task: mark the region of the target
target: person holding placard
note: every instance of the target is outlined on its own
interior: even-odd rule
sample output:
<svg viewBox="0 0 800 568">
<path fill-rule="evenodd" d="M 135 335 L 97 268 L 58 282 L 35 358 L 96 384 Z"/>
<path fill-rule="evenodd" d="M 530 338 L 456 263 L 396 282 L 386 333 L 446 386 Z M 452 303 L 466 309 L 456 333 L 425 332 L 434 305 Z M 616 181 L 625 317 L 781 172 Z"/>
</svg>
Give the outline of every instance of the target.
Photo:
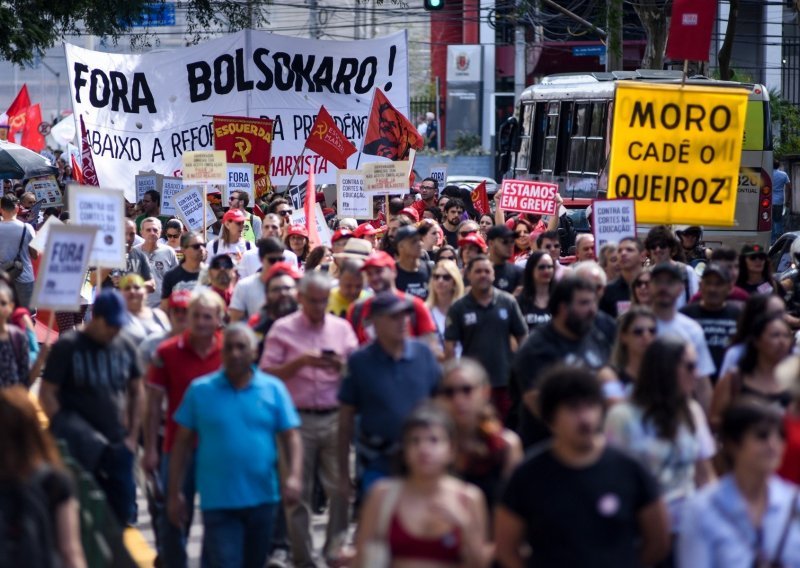
<svg viewBox="0 0 800 568">
<path fill-rule="evenodd" d="M 144 253 L 147 258 L 154 280 L 154 289 L 149 294 L 147 300 L 147 307 L 154 308 L 159 306 L 162 296 L 162 286 L 165 273 L 178 266 L 177 256 L 173 248 L 159 243 L 162 228 L 161 221 L 154 216 L 143 220 L 141 224 L 141 233 L 146 242 L 136 247 Z"/>
<path fill-rule="evenodd" d="M 28 246 L 34 237 L 34 231 L 31 225 L 23 223 L 17 219 L 18 199 L 12 194 L 5 194 L 0 199 L 0 213 L 2 217 L 0 224 L 0 269 L 9 273 L 13 280 L 19 306 L 29 308 L 34 285 L 34 277 L 32 260 L 38 256 L 38 251 Z"/>
</svg>

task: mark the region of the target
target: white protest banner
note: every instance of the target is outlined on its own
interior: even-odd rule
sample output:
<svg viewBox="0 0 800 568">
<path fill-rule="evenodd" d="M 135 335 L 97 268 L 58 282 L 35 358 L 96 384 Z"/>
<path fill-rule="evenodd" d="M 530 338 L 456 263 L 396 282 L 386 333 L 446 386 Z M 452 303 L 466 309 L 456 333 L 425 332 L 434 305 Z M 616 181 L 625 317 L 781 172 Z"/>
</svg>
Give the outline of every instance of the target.
<svg viewBox="0 0 800 568">
<path fill-rule="evenodd" d="M 635 199 L 612 199 L 610 200 L 592 200 L 592 227 L 595 238 L 595 252 L 598 259 L 601 246 L 609 243 L 618 243 L 622 239 L 628 237 L 636 237 Z"/>
<path fill-rule="evenodd" d="M 68 189 L 68 208 L 70 212 L 70 223 L 79 226 L 92 226 L 98 228 L 89 262 L 95 267 L 126 269 L 125 246 L 125 207 L 124 192 L 120 190 L 100 187 L 71 184 Z"/>
<path fill-rule="evenodd" d="M 365 182 L 363 172 L 359 170 L 338 170 L 337 175 L 337 217 L 341 218 L 348 217 L 352 217 L 358 219 L 366 219 L 371 218 L 372 214 L 371 195 L 365 194 L 364 189 Z"/>
<path fill-rule="evenodd" d="M 317 231 L 322 245 L 331 246 L 331 234 L 330 229 L 325 221 L 325 217 L 320 204 L 316 202 L 315 207 L 315 218 Z M 306 220 L 304 208 L 292 211 L 291 220 L 291 224 L 296 224 L 306 226 Z"/>
<path fill-rule="evenodd" d="M 40 264 L 33 292 L 31 303 L 35 308 L 71 312 L 77 312 L 80 308 L 80 297 L 91 253 L 98 231 L 97 227 L 69 225 L 51 225 L 42 260 Z"/>
<path fill-rule="evenodd" d="M 408 63 L 407 36 L 405 31 L 376 39 L 352 41 L 316 40 L 249 30 L 235 33 L 194 46 L 159 52 L 124 54 L 98 52 L 66 43 L 65 49 L 72 106 L 76 122 L 83 117 L 98 178 L 102 186 L 119 179 L 131 180 L 143 166 L 165 175 L 181 177 L 183 151 L 213 149 L 212 116 L 220 113 L 230 116 L 268 117 L 275 120 L 269 175 L 274 185 L 286 185 L 292 173 L 304 178 L 313 167 L 318 184 L 335 183 L 335 167 L 318 154 L 302 152 L 318 111 L 323 104 L 345 136 L 359 148 L 366 133 L 370 102 L 375 88 L 381 88 L 399 112 L 409 116 Z M 383 161 L 380 156 L 362 155 L 362 162 Z M 355 165 L 357 157 L 353 155 L 350 163 Z"/>
<path fill-rule="evenodd" d="M 184 152 L 183 157 L 183 180 L 198 182 L 208 184 L 216 184 L 223 185 L 227 183 L 227 164 L 225 152 L 221 151 L 210 150 L 208 151 L 192 151 Z"/>
<path fill-rule="evenodd" d="M 558 192 L 558 185 L 556 184 L 534 181 L 504 180 L 501 187 L 502 194 L 499 206 L 504 210 L 543 215 L 554 215 L 557 210 L 555 197 Z"/>
<path fill-rule="evenodd" d="M 143 200 L 144 194 L 148 191 L 154 190 L 160 193 L 159 174 L 140 174 L 135 176 L 136 200 L 137 203 Z"/>
<path fill-rule="evenodd" d="M 56 216 L 52 214 L 37 231 L 35 236 L 28 245 L 41 253 L 45 248 L 50 228 L 55 225 L 63 225 L 64 223 Z"/>
<path fill-rule="evenodd" d="M 255 177 L 253 164 L 240 163 L 227 163 L 227 183 L 223 197 L 223 205 L 229 202 L 230 193 L 234 191 L 247 193 L 250 198 L 249 202 L 251 206 L 255 203 L 254 190 Z"/>
<path fill-rule="evenodd" d="M 183 182 L 181 178 L 168 177 L 164 177 L 162 183 L 162 191 L 160 213 L 164 216 L 173 216 L 177 214 L 174 202 L 174 196 L 183 190 Z"/>
<path fill-rule="evenodd" d="M 404 194 L 409 192 L 409 161 L 395 161 L 393 162 L 375 162 L 365 164 L 363 168 L 365 182 L 363 190 L 367 193 L 379 193 Z"/>
<path fill-rule="evenodd" d="M 433 164 L 429 171 L 429 177 L 436 180 L 438 183 L 439 192 L 444 188 L 446 184 L 447 174 L 448 169 L 447 164 Z"/>
<path fill-rule="evenodd" d="M 178 215 L 184 223 L 188 229 L 195 231 L 203 231 L 204 223 L 204 217 L 203 207 L 204 203 L 203 194 L 203 188 L 195 186 L 190 186 L 173 197 L 173 201 Z M 217 221 L 213 210 L 206 201 L 206 223 L 210 224 Z"/>
<path fill-rule="evenodd" d="M 25 185 L 25 191 L 34 193 L 36 197 L 37 202 L 42 201 L 45 207 L 55 207 L 63 205 L 63 197 L 55 177 L 52 176 L 32 179 Z"/>
</svg>

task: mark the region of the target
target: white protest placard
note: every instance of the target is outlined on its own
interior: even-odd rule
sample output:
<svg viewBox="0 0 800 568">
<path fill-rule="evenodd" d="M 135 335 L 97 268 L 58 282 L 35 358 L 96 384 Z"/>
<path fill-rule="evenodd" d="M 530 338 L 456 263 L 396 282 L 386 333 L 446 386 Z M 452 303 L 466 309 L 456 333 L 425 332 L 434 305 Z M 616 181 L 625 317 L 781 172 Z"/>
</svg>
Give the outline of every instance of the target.
<svg viewBox="0 0 800 568">
<path fill-rule="evenodd" d="M 409 175 L 410 161 L 395 161 L 393 162 L 377 162 L 365 164 L 363 170 L 365 180 L 364 191 L 367 193 L 381 193 L 404 194 L 409 192 Z"/>
<path fill-rule="evenodd" d="M 447 164 L 433 164 L 430 168 L 428 177 L 432 178 L 438 182 L 438 187 L 440 191 L 445 187 L 447 178 L 447 171 L 448 169 Z"/>
<path fill-rule="evenodd" d="M 56 215 L 51 215 L 37 231 L 35 236 L 28 245 L 41 253 L 45 248 L 50 228 L 55 225 L 65 225 Z"/>
<path fill-rule="evenodd" d="M 174 202 L 174 196 L 183 190 L 183 182 L 181 178 L 168 177 L 164 177 L 162 183 L 162 191 L 160 213 L 165 216 L 173 216 L 177 214 Z"/>
<path fill-rule="evenodd" d="M 25 191 L 34 193 L 38 202 L 42 201 L 45 207 L 55 207 L 63 205 L 63 197 L 55 177 L 53 176 L 31 179 L 25 186 Z"/>
<path fill-rule="evenodd" d="M 234 191 L 241 192 L 245 192 L 250 196 L 249 205 L 255 204 L 254 193 L 254 189 L 255 177 L 253 164 L 239 163 L 227 163 L 227 183 L 223 197 L 223 204 L 229 203 L 230 193 Z"/>
<path fill-rule="evenodd" d="M 208 202 L 203 201 L 203 188 L 196 186 L 190 186 L 179 193 L 175 195 L 173 199 L 177 214 L 189 229 L 195 231 L 203 231 L 204 225 L 204 216 L 203 207 L 204 203 L 206 207 L 205 219 L 207 224 L 211 224 L 215 222 L 216 218 L 213 210 Z"/>
<path fill-rule="evenodd" d="M 160 193 L 159 177 L 163 177 L 156 174 L 140 174 L 135 176 L 136 202 L 141 202 L 146 192 L 152 190 L 158 191 Z"/>
<path fill-rule="evenodd" d="M 98 229 L 92 226 L 61 225 L 51 225 L 46 245 L 35 283 L 31 303 L 35 308 L 71 312 L 79 312 L 81 290 L 85 281 L 87 269 Z"/>
<path fill-rule="evenodd" d="M 612 199 L 610 200 L 593 200 L 592 207 L 592 227 L 595 238 L 595 252 L 598 259 L 600 248 L 607 243 L 618 243 L 623 238 L 636 236 L 635 199 Z"/>
<path fill-rule="evenodd" d="M 556 215 L 557 207 L 555 197 L 558 192 L 558 184 L 535 181 L 507 180 L 502 181 L 502 194 L 499 206 L 506 211 L 515 211 L 525 213 L 544 215 Z"/>
<path fill-rule="evenodd" d="M 89 261 L 92 266 L 126 269 L 125 246 L 125 202 L 123 190 L 70 184 L 68 191 L 68 206 L 70 213 L 70 224 L 81 226 L 92 226 L 98 228 Z"/>
<path fill-rule="evenodd" d="M 227 182 L 227 161 L 225 151 L 189 151 L 183 153 L 183 179 L 187 181 L 200 182 L 200 183 L 225 185 Z"/>
<path fill-rule="evenodd" d="M 364 191 L 365 178 L 362 171 L 358 170 L 338 170 L 337 175 L 337 217 L 341 218 L 348 217 L 352 217 L 358 219 L 367 219 L 372 217 L 372 210 L 371 195 L 367 195 Z"/>
<path fill-rule="evenodd" d="M 331 246 L 331 234 L 330 229 L 325 221 L 325 217 L 320 204 L 316 202 L 315 207 L 315 218 L 317 231 L 322 245 Z M 306 226 L 306 218 L 304 208 L 292 211 L 291 219 L 291 223 L 294 224 Z"/>
</svg>

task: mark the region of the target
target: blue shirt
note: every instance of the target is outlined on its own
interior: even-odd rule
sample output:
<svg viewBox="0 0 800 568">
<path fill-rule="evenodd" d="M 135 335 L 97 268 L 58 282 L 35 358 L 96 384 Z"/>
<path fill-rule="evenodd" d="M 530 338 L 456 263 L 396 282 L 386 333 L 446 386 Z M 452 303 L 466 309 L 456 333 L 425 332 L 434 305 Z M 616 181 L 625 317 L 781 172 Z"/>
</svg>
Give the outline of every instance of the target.
<svg viewBox="0 0 800 568">
<path fill-rule="evenodd" d="M 197 379 L 191 383 L 174 417 L 177 423 L 197 433 L 196 480 L 203 510 L 244 508 L 269 503 L 277 503 L 280 498 L 276 465 L 277 461 L 275 434 L 298 427 L 300 420 L 285 386 L 280 380 L 253 367 L 254 374 L 249 384 L 241 390 L 235 390 L 221 370 Z"/>
<path fill-rule="evenodd" d="M 686 507 L 678 545 L 678 567 L 683 568 L 752 568 L 754 561 L 757 533 L 748 516 L 746 504 L 732 476 L 727 474 L 715 484 L 704 488 L 691 499 Z M 773 560 L 793 502 L 797 487 L 773 475 L 768 482 L 768 501 L 762 524 L 762 540 L 761 549 L 766 560 Z M 785 568 L 800 568 L 800 511 L 796 506 L 780 560 Z"/>
<path fill-rule="evenodd" d="M 790 182 L 790 177 L 783 171 L 778 169 L 774 169 L 772 178 L 773 186 L 772 201 L 773 205 L 783 205 L 785 202 L 785 185 Z"/>
</svg>

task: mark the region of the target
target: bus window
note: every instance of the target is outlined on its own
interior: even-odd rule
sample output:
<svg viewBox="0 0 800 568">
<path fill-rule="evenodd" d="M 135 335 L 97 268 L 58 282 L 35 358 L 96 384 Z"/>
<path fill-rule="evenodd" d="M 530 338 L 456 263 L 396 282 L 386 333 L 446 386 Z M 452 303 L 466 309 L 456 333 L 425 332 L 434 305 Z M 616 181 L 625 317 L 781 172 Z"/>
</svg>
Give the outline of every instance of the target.
<svg viewBox="0 0 800 568">
<path fill-rule="evenodd" d="M 585 159 L 587 127 L 591 111 L 591 107 L 589 103 L 580 102 L 575 104 L 574 116 L 570 136 L 569 157 L 567 169 L 570 173 L 582 173 Z"/>
<path fill-rule="evenodd" d="M 558 137 L 559 117 L 560 104 L 557 102 L 550 102 L 547 106 L 547 113 L 542 169 L 543 172 L 553 173 L 556 165 L 556 161 Z"/>
<path fill-rule="evenodd" d="M 520 124 L 521 126 L 519 139 L 520 143 L 515 166 L 515 171 L 527 173 L 529 166 L 531 147 L 531 126 L 534 108 L 532 104 L 522 104 L 520 111 Z"/>
<path fill-rule="evenodd" d="M 586 145 L 586 158 L 584 168 L 584 172 L 589 173 L 599 173 L 605 162 L 606 154 L 605 150 L 604 127 L 606 123 L 604 113 L 607 107 L 605 102 L 601 101 L 592 103 L 591 120 L 589 124 L 589 130 Z"/>
<path fill-rule="evenodd" d="M 535 105 L 535 113 L 532 113 L 532 121 L 530 125 L 531 130 L 530 133 L 532 141 L 532 153 L 530 161 L 530 173 L 541 174 L 544 145 L 544 137 L 547 120 L 547 103 L 540 102 Z"/>
</svg>

